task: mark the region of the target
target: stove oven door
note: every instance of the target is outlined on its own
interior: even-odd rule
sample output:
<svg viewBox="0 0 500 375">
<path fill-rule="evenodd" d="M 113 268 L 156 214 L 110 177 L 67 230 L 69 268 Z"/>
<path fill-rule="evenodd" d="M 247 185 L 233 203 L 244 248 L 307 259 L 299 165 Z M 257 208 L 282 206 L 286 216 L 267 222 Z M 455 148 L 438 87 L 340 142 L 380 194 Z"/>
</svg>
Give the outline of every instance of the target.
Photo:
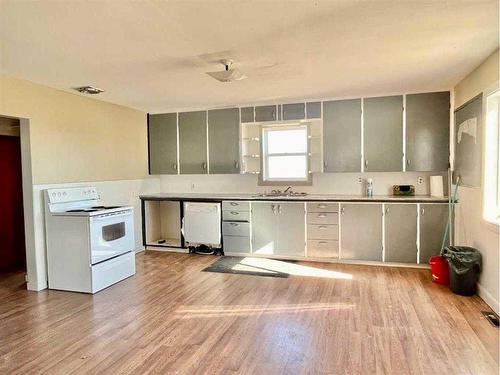
<svg viewBox="0 0 500 375">
<path fill-rule="evenodd" d="M 90 217 L 90 231 L 91 263 L 95 264 L 133 250 L 135 246 L 133 216 L 133 210 L 125 211 L 101 215 Z"/>
</svg>

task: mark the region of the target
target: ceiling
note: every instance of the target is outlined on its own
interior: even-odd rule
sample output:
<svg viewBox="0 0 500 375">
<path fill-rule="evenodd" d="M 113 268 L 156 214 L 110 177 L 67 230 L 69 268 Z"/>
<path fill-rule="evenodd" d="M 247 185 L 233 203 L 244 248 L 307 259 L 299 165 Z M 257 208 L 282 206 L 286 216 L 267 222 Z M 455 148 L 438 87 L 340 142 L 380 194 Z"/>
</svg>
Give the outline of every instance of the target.
<svg viewBox="0 0 500 375">
<path fill-rule="evenodd" d="M 51 1 L 27 2 L 2 0 L 0 4 L 1 72 L 70 92 L 72 87 L 90 84 L 107 90 L 96 98 L 153 113 L 164 111 L 274 102 L 310 98 L 332 98 L 449 89 L 493 52 L 499 45 L 498 0 L 370 1 L 337 0 L 323 1 L 138 1 Z M 222 58 L 231 58 L 248 79 L 231 83 L 220 83 L 204 73 L 222 68 L 216 61 Z"/>
</svg>

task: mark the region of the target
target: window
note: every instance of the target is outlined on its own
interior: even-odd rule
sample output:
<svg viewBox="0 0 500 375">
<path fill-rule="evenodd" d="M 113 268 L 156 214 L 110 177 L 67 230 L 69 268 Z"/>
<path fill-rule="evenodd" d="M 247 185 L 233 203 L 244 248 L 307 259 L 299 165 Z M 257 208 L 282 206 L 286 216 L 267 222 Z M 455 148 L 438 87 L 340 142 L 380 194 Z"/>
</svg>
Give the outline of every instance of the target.
<svg viewBox="0 0 500 375">
<path fill-rule="evenodd" d="M 263 180 L 270 182 L 292 182 L 301 181 L 306 182 L 309 180 L 308 161 L 308 130 L 307 125 L 298 125 L 294 126 L 286 126 L 264 127 L 262 131 L 263 135 L 262 155 L 263 159 Z"/>
<path fill-rule="evenodd" d="M 484 169 L 483 216 L 488 221 L 496 224 L 500 224 L 500 132 L 499 128 L 500 116 L 500 91 L 497 86 L 496 90 L 484 95 L 486 96 L 485 111 L 485 150 Z"/>
</svg>

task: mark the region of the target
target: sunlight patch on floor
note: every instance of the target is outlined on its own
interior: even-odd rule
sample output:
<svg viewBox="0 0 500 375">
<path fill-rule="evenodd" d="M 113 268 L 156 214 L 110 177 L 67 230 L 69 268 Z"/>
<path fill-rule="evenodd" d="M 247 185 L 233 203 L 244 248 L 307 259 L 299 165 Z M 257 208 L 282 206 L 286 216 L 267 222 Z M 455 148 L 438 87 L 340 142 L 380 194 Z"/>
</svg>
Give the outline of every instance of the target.
<svg viewBox="0 0 500 375">
<path fill-rule="evenodd" d="M 322 303 L 300 304 L 293 304 L 266 306 L 253 305 L 215 306 L 206 305 L 194 306 L 182 306 L 174 312 L 177 315 L 181 315 L 177 318 L 183 319 L 200 318 L 208 318 L 230 316 L 249 316 L 263 314 L 299 313 L 317 312 L 352 309 L 356 305 L 352 303 Z"/>
<path fill-rule="evenodd" d="M 291 262 L 287 262 L 273 259 L 245 257 L 236 265 L 232 268 L 237 271 L 248 271 L 266 274 L 267 273 L 283 273 L 296 276 L 314 277 L 352 280 L 353 278 L 352 274 L 308 266 L 301 265 Z"/>
</svg>

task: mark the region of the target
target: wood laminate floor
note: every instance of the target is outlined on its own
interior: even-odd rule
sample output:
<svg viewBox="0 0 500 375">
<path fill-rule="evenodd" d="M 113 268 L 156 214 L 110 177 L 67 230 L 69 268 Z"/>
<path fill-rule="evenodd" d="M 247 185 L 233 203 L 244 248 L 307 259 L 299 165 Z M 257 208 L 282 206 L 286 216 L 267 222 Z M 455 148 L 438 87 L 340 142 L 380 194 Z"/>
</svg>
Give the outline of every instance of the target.
<svg viewBox="0 0 500 375">
<path fill-rule="evenodd" d="M 215 257 L 155 252 L 138 254 L 136 275 L 93 296 L 59 291 L 31 292 L 24 290 L 23 274 L 14 274 L 0 278 L 0 374 L 86 374 L 145 374 L 149 373 L 180 374 L 498 374 L 498 330 L 490 326 L 479 312 L 488 308 L 481 299 L 455 296 L 444 287 L 430 283 L 429 271 L 420 269 L 313 263 L 298 263 L 295 268 L 298 273 L 309 275 L 278 278 L 201 272 Z"/>
</svg>

